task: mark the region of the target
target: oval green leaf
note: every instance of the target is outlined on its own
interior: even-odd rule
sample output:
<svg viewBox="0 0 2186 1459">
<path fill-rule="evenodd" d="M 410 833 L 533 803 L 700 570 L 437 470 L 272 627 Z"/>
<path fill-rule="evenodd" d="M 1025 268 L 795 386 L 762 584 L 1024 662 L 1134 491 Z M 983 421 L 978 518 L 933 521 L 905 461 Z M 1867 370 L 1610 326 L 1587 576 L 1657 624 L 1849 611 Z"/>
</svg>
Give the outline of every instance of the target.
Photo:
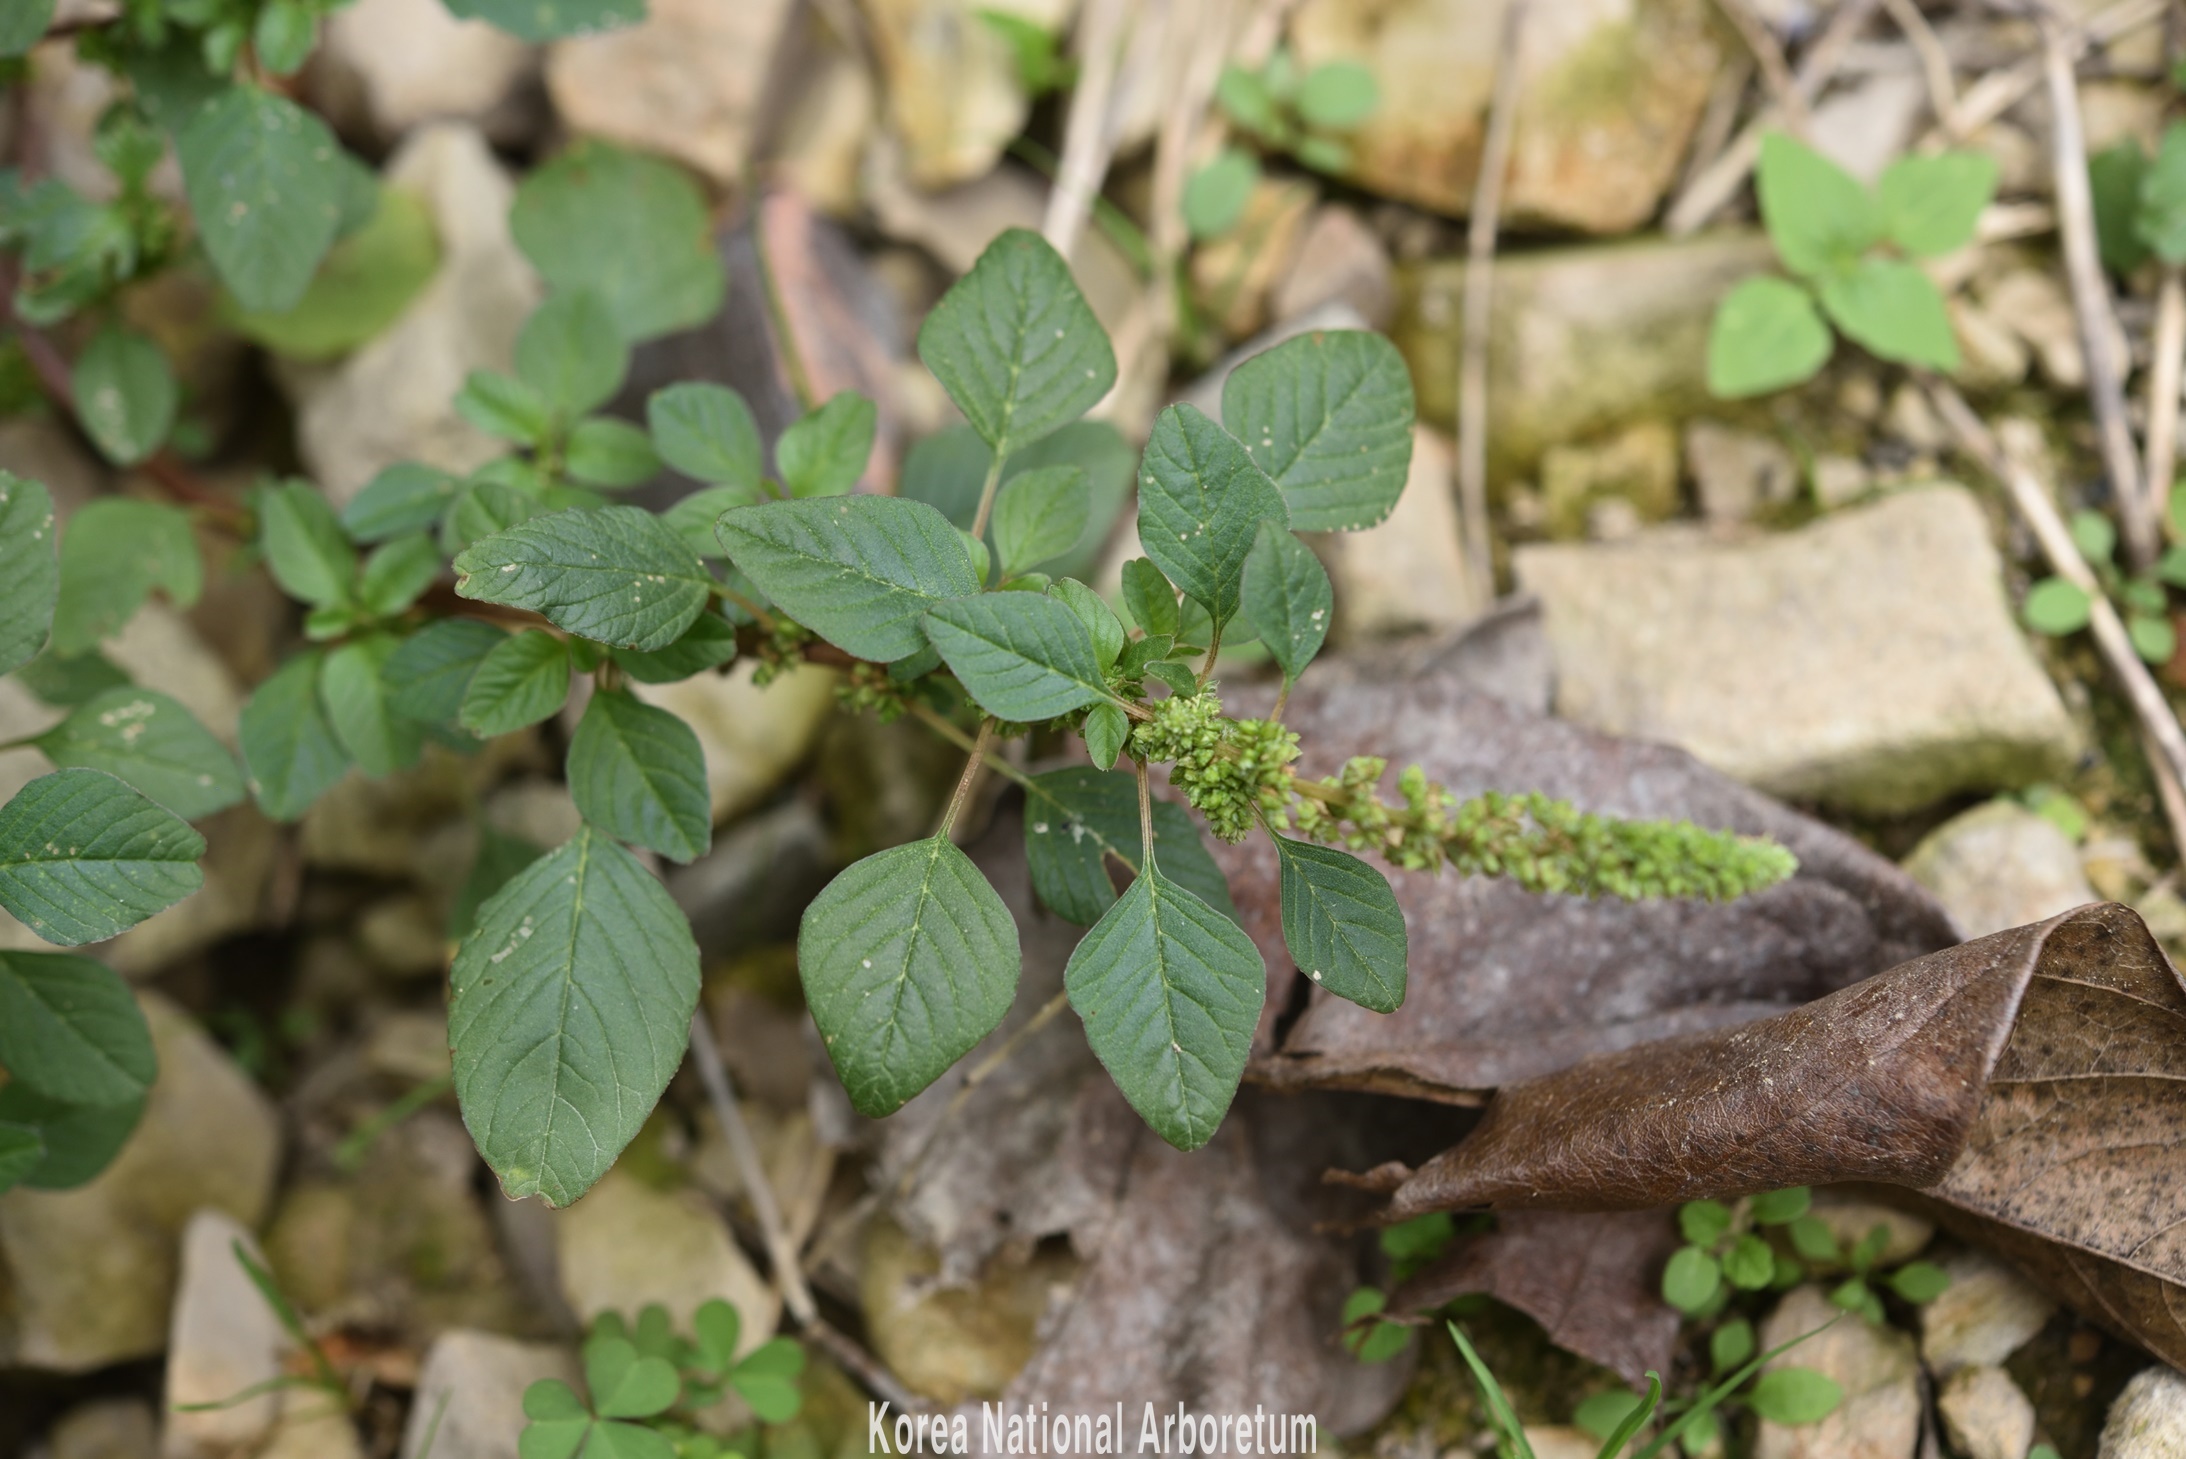
<svg viewBox="0 0 2186 1459">
<path fill-rule="evenodd" d="M 1273 835 L 1280 861 L 1281 917 L 1284 941 L 1291 955 L 1313 984 L 1377 1012 L 1392 1013 L 1403 1003 L 1407 980 L 1408 937 L 1403 914 L 1385 877 L 1369 864 L 1340 850 Z"/>
<path fill-rule="evenodd" d="M 89 769 L 65 769 L 30 782 L 0 810 L 0 905 L 47 942 L 69 947 L 112 937 L 196 891 L 204 879 L 198 864 L 206 842 L 180 818 L 109 774 Z"/>
<path fill-rule="evenodd" d="M 75 709 L 66 720 L 34 741 L 56 767 L 98 770 L 117 777 L 188 821 L 210 815 L 242 800 L 247 791 L 235 759 L 224 746 L 177 701 L 156 691 L 124 686 L 97 694 Z"/>
<path fill-rule="evenodd" d="M 634 506 L 611 506 L 593 510 L 574 509 L 536 517 L 473 543 L 454 560 L 459 596 L 537 611 L 568 633 L 643 652 L 663 648 L 678 639 L 706 606 L 713 584 L 701 561 L 659 517 Z"/>
<path fill-rule="evenodd" d="M 937 604 L 924 618 L 926 634 L 972 699 L 992 716 L 1014 723 L 1037 723 L 1109 699 L 1090 633 L 1074 611 L 1059 600 L 1035 593 L 1006 592 L 969 596 Z"/>
<path fill-rule="evenodd" d="M 1222 417 L 1253 460 L 1279 487 L 1289 510 L 1289 525 L 1298 530 L 1358 530 L 1386 519 L 1405 487 L 1410 463 L 1415 402 L 1410 373 L 1396 347 L 1380 335 L 1362 331 L 1316 331 L 1293 338 L 1242 363 L 1224 383 Z"/>
<path fill-rule="evenodd" d="M 595 692 L 569 745 L 566 777 L 575 805 L 588 822 L 608 834 L 685 864 L 705 852 L 711 845 L 711 808 L 703 753 L 694 730 L 676 715 L 618 691 Z"/>
</svg>

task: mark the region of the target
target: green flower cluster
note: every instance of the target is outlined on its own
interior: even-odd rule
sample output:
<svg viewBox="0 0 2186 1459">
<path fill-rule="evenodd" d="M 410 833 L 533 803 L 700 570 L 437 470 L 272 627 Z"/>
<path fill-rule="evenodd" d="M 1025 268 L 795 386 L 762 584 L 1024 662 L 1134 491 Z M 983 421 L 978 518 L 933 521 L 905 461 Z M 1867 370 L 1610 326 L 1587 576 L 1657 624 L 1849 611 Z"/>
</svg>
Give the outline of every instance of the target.
<svg viewBox="0 0 2186 1459">
<path fill-rule="evenodd" d="M 1299 753 L 1298 736 L 1272 720 L 1226 720 L 1219 697 L 1210 689 L 1193 696 L 1173 695 L 1151 706 L 1153 717 L 1136 725 L 1129 744 L 1133 755 L 1148 762 L 1171 761 L 1170 781 L 1206 819 L 1210 829 L 1226 842 L 1242 842 L 1263 811 L 1276 812 L 1289 797 L 1292 776 L 1288 767 Z"/>
<path fill-rule="evenodd" d="M 1626 899 L 1675 898 L 1721 901 L 1762 890 L 1791 876 L 1798 863 L 1789 851 L 1769 840 L 1707 830 L 1685 821 L 1631 821 L 1604 817 L 1541 794 L 1509 795 L 1493 791 L 1464 801 L 1413 765 L 1397 777 L 1402 804 L 1386 803 L 1377 792 L 1388 763 L 1379 757 L 1354 757 L 1337 776 L 1310 782 L 1298 780 L 1290 767 L 1299 754 L 1298 736 L 1274 721 L 1226 719 L 1212 691 L 1161 700 L 1131 734 L 1131 752 L 1148 763 L 1171 761 L 1170 780 L 1225 841 L 1240 841 L 1258 818 L 1322 843 L 1378 852 L 1396 866 L 1429 873 L 1450 865 L 1463 875 L 1505 876 L 1531 891 Z"/>
<path fill-rule="evenodd" d="M 884 665 L 861 661 L 850 666 L 836 686 L 837 701 L 849 713 L 873 712 L 882 725 L 890 724 L 908 712 L 910 705 L 903 685 L 892 678 Z"/>
</svg>

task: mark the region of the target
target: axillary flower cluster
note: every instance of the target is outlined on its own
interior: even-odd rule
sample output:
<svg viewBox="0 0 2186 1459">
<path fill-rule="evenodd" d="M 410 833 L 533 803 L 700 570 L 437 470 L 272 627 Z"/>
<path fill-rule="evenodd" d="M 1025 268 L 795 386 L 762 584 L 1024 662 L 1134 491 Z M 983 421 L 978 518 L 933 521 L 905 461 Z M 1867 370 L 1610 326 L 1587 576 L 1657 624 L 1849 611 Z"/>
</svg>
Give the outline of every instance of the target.
<svg viewBox="0 0 2186 1459">
<path fill-rule="evenodd" d="M 1528 890 L 1636 900 L 1665 897 L 1728 900 L 1774 885 L 1792 875 L 1797 861 L 1786 848 L 1761 838 L 1707 830 L 1688 822 L 1609 820 L 1543 794 L 1484 793 L 1464 800 L 1413 765 L 1397 777 L 1402 804 L 1384 802 L 1377 791 L 1388 765 L 1382 757 L 1352 757 L 1337 775 L 1315 780 L 1296 774 L 1300 737 L 1274 720 L 1227 718 L 1212 687 L 1194 695 L 1176 695 L 1149 706 L 1151 716 L 1133 728 L 1130 753 L 1148 763 L 1171 762 L 1169 778 L 1224 841 L 1241 842 L 1257 821 L 1325 844 L 1378 852 L 1393 864 L 1411 870 L 1506 876 Z"/>
</svg>

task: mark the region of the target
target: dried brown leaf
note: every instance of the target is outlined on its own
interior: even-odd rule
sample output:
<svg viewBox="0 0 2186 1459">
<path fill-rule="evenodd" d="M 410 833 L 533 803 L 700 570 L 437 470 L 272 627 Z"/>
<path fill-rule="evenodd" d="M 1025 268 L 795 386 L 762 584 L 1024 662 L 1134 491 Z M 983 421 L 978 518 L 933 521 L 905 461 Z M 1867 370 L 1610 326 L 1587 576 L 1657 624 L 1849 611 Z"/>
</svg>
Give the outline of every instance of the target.
<svg viewBox="0 0 2186 1459">
<path fill-rule="evenodd" d="M 1860 1180 L 1912 1188 L 1961 1228 L 1997 1246 L 2083 1312 L 2175 1364 L 2186 1363 L 2186 985 L 2134 912 L 2101 904 L 1929 955 L 1775 1018 L 1611 1053 L 1500 1090 L 1472 1135 L 1395 1186 L 1391 1217 L 1460 1208 L 1638 1209 L 1794 1186 Z"/>
</svg>

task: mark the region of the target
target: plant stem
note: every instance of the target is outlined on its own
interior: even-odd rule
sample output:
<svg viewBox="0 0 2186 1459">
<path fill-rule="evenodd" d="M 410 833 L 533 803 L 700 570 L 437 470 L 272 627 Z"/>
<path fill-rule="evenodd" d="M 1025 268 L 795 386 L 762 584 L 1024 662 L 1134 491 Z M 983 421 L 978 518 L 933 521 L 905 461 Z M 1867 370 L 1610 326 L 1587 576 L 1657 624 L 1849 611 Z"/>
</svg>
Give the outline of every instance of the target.
<svg viewBox="0 0 2186 1459">
<path fill-rule="evenodd" d="M 762 628 L 771 633 L 775 627 L 775 622 L 771 613 L 750 599 L 723 584 L 715 583 L 709 589 L 715 597 L 732 604 L 753 617 Z"/>
<path fill-rule="evenodd" d="M 1149 873 L 1154 865 L 1154 833 L 1151 814 L 1150 779 L 1147 764 L 1142 760 L 1135 760 L 1134 764 L 1137 783 L 1140 825 L 1142 837 L 1142 863 L 1139 869 L 1141 874 Z"/>
<path fill-rule="evenodd" d="M 1001 456 L 997 453 L 990 465 L 984 484 L 970 533 L 972 537 L 983 542 L 1000 482 L 1003 463 Z"/>
<path fill-rule="evenodd" d="M 1219 620 L 1214 620 L 1206 657 L 1197 676 L 1197 681 L 1202 687 L 1207 683 L 1214 670 L 1221 646 L 1223 623 Z"/>
<path fill-rule="evenodd" d="M 990 716 L 982 719 L 978 735 L 969 749 L 966 765 L 950 801 L 944 811 L 935 835 L 944 838 L 950 834 L 961 811 L 968 802 L 978 774 L 987 757 L 987 748 L 992 742 L 994 719 Z"/>
</svg>

